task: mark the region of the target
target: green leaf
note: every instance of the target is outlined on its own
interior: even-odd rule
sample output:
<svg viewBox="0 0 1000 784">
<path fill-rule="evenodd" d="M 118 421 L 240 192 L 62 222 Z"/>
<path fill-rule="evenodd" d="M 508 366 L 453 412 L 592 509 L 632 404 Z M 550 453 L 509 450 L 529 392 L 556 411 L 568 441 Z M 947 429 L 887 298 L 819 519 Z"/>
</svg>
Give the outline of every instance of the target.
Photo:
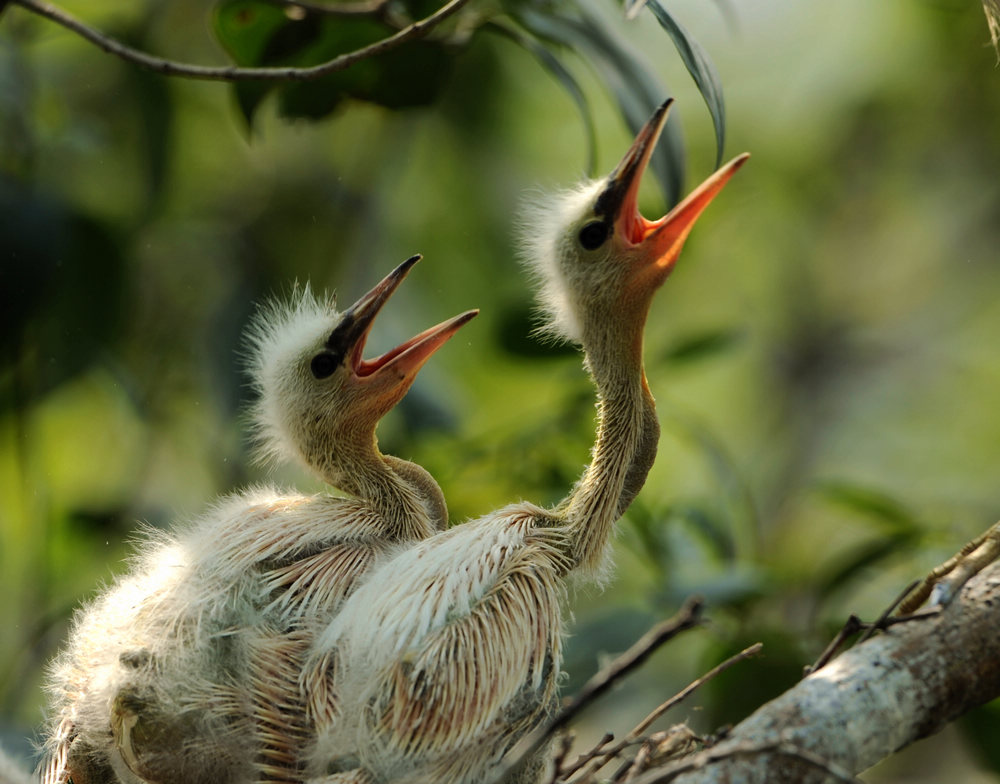
<svg viewBox="0 0 1000 784">
<path fill-rule="evenodd" d="M 960 718 L 957 723 L 966 740 L 975 750 L 980 761 L 986 765 L 992 772 L 1000 772 L 1000 746 L 996 743 L 996 739 L 1000 734 L 1000 700 L 994 700 L 971 711 Z"/>
<path fill-rule="evenodd" d="M 707 54 L 697 41 L 670 15 L 658 0 L 648 0 L 648 6 L 659 23 L 672 39 L 683 62 L 694 80 L 706 103 L 712 117 L 717 143 L 716 167 L 721 166 L 724 149 L 725 135 L 725 111 L 721 81 L 715 68 Z"/>
<path fill-rule="evenodd" d="M 729 327 L 705 331 L 683 337 L 666 351 L 662 356 L 664 361 L 675 364 L 687 363 L 710 358 L 733 349 L 744 337 L 744 330 Z"/>
<path fill-rule="evenodd" d="M 597 156 L 596 130 L 591 112 L 585 95 L 577 80 L 561 61 L 544 44 L 509 27 L 498 23 L 489 23 L 484 29 L 502 34 L 516 43 L 535 57 L 545 69 L 549 71 L 564 88 L 576 105 L 584 125 L 588 149 L 586 170 L 589 176 L 596 176 Z"/>
<path fill-rule="evenodd" d="M 577 355 L 577 349 L 568 343 L 545 338 L 537 334 L 535 327 L 539 322 L 538 315 L 531 304 L 522 301 L 504 306 L 499 314 L 496 330 L 496 344 L 510 355 L 522 358 L 551 358 L 555 356 Z"/>
<path fill-rule="evenodd" d="M 224 0 L 216 6 L 213 18 L 213 27 L 216 37 L 235 62 L 241 66 L 260 66 L 265 60 L 265 55 L 274 35 L 287 25 L 290 20 L 284 11 L 276 5 L 258 0 Z"/>
<path fill-rule="evenodd" d="M 0 248 L 4 249 L 4 262 L 0 266 L 0 290 L 4 295 L 0 312 L 0 367 L 11 370 L 20 356 L 30 362 L 30 391 L 41 395 L 90 365 L 118 335 L 123 307 L 124 259 L 115 237 L 103 223 L 76 211 L 70 204 L 33 191 L 12 180 L 0 180 Z M 0 389 L 0 406 L 12 401 L 4 390 Z M 0 373 L 0 387 L 11 379 L 4 373 Z"/>
<path fill-rule="evenodd" d="M 237 65 L 246 67 L 263 65 L 272 39 L 288 24 L 289 20 L 282 8 L 259 0 L 224 0 L 216 6 L 213 18 L 213 27 L 216 37 Z M 272 82 L 256 81 L 240 81 L 233 84 L 233 93 L 241 113 L 249 127 L 260 104 L 278 85 Z"/>
<path fill-rule="evenodd" d="M 878 523 L 886 530 L 918 534 L 925 528 L 915 515 L 900 502 L 883 491 L 844 480 L 827 480 L 816 483 L 815 488 L 818 493 L 827 500 Z"/>
<path fill-rule="evenodd" d="M 240 109 L 249 122 L 263 99 L 272 91 L 280 92 L 279 111 L 286 117 L 319 119 L 334 111 L 347 96 L 395 109 L 426 105 L 437 98 L 451 71 L 451 55 L 442 43 L 423 40 L 410 42 L 375 57 L 366 58 L 345 69 L 314 80 L 282 84 L 239 82 L 234 89 Z M 379 20 L 366 16 L 347 17 L 310 13 L 292 18 L 279 9 L 254 0 L 225 0 L 216 8 L 215 27 L 217 36 L 238 64 L 257 67 L 281 65 L 307 67 L 321 64 L 389 37 L 395 31 Z"/>
<path fill-rule="evenodd" d="M 908 548 L 915 538 L 914 534 L 907 532 L 898 532 L 889 536 L 884 536 L 863 543 L 853 548 L 846 554 L 836 559 L 833 566 L 823 570 L 816 580 L 816 595 L 820 598 L 824 598 L 885 560 Z"/>
<path fill-rule="evenodd" d="M 537 37 L 565 47 L 578 53 L 596 69 L 616 101 L 627 125 L 632 133 L 636 134 L 666 97 L 666 91 L 649 69 L 635 54 L 628 44 L 619 40 L 599 17 L 589 2 L 581 0 L 579 4 L 580 17 L 565 17 L 545 14 L 526 6 L 510 10 L 520 25 Z M 669 203 L 676 204 L 682 193 L 684 163 L 684 149 L 677 112 L 672 112 L 660 144 L 654 152 L 650 167 L 660 184 Z"/>
</svg>

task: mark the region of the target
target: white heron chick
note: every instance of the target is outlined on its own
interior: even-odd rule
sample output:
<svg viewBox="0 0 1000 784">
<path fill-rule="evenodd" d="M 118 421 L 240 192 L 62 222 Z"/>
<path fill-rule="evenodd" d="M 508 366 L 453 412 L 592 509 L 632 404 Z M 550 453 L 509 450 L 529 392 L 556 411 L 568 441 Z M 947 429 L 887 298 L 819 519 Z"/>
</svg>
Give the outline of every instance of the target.
<svg viewBox="0 0 1000 784">
<path fill-rule="evenodd" d="M 445 526 L 447 514 L 440 488 L 422 467 L 380 453 L 374 434 L 377 423 L 403 396 L 428 358 L 478 312 L 472 310 L 427 330 L 374 360 L 362 356 L 375 317 L 419 257 L 408 259 L 343 314 L 305 289 L 291 302 L 263 309 L 251 331 L 251 373 L 260 398 L 255 412 L 258 437 L 268 454 L 297 457 L 312 471 L 351 496 L 289 494 L 266 488 L 249 490 L 226 498 L 200 519 L 163 534 L 151 534 L 140 548 L 131 572 L 76 615 L 67 648 L 53 664 L 50 681 L 53 714 L 44 779 L 47 784 L 100 784 L 144 782 L 159 784 L 231 784 L 299 781 L 298 756 L 310 728 L 299 690 L 301 657 L 319 620 L 331 618 L 381 551 L 426 537 Z"/>
<path fill-rule="evenodd" d="M 599 421 L 590 464 L 567 498 L 552 511 L 521 502 L 383 556 L 316 642 L 304 676 L 313 694 L 336 693 L 339 701 L 320 715 L 317 742 L 307 761 L 315 782 L 351 781 L 474 784 L 496 781 L 506 752 L 553 709 L 561 664 L 562 604 L 564 579 L 575 570 L 593 573 L 601 563 L 612 528 L 641 487 L 655 456 L 659 426 L 641 362 L 643 330 L 652 298 L 670 272 L 696 219 L 746 159 L 745 154 L 726 164 L 659 221 L 646 221 L 636 208 L 639 182 L 666 119 L 669 101 L 657 110 L 610 176 L 554 198 L 551 205 L 529 217 L 529 260 L 542 282 L 541 296 L 553 334 L 580 343 L 599 398 Z M 505 779 L 510 784 L 536 781 L 543 767 L 540 754 Z"/>
</svg>

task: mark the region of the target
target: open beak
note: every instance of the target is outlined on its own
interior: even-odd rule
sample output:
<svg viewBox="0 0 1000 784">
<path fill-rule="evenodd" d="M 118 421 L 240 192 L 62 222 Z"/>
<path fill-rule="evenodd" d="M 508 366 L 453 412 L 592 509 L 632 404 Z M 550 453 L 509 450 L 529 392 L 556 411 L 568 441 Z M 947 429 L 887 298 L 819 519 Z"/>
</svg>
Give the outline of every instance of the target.
<svg viewBox="0 0 1000 784">
<path fill-rule="evenodd" d="M 624 241 L 627 247 L 640 246 L 640 262 L 635 274 L 650 285 L 659 285 L 667 276 L 679 256 L 682 246 L 698 217 L 734 174 L 750 158 L 748 153 L 741 154 L 716 171 L 667 214 L 658 220 L 651 221 L 642 216 L 638 208 L 638 196 L 642 175 L 646 169 L 664 125 L 673 99 L 668 99 L 654 113 L 640 131 L 624 157 L 609 177 L 607 186 L 598 199 L 595 210 L 613 223 L 614 233 Z"/>
<path fill-rule="evenodd" d="M 343 354 L 346 363 L 356 378 L 363 380 L 390 377 L 395 380 L 393 386 L 411 383 L 419 370 L 431 355 L 480 311 L 476 310 L 468 311 L 427 330 L 376 358 L 367 360 L 363 358 L 365 345 L 377 314 L 421 256 L 415 255 L 402 263 L 344 313 L 339 324 L 326 343 L 332 351 Z"/>
</svg>

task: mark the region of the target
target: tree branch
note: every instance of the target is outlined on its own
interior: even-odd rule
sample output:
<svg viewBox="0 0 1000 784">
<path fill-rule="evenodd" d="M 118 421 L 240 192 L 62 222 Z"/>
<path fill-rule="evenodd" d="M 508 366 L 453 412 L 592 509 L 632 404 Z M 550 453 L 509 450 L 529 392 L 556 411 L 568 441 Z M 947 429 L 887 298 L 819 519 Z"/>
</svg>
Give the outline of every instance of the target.
<svg viewBox="0 0 1000 784">
<path fill-rule="evenodd" d="M 698 597 L 687 600 L 675 616 L 658 624 L 648 631 L 624 653 L 588 680 L 579 694 L 554 717 L 523 737 L 518 742 L 507 754 L 503 771 L 497 778 L 502 781 L 528 757 L 539 749 L 558 731 L 564 727 L 585 708 L 602 695 L 615 683 L 644 662 L 662 645 L 679 634 L 700 624 L 703 602 Z"/>
<path fill-rule="evenodd" d="M 464 7 L 470 0 L 451 0 L 432 14 L 404 28 L 393 35 L 357 50 L 340 55 L 326 62 L 310 67 L 248 67 L 226 66 L 219 67 L 192 65 L 159 58 L 125 45 L 80 21 L 65 11 L 43 0 L 8 0 L 12 3 L 58 24 L 75 33 L 104 51 L 136 65 L 164 75 L 215 81 L 305 81 L 317 79 L 328 74 L 343 70 L 364 59 L 382 54 L 406 42 L 425 37 L 438 25 Z"/>
<path fill-rule="evenodd" d="M 1000 695 L 1000 562 L 973 578 L 955 601 L 943 611 L 895 625 L 885 633 L 851 649 L 751 715 L 715 746 L 647 773 L 635 780 L 635 784 L 708 784 L 712 782 L 811 784 L 855 775 L 916 740 L 931 735 L 962 714 Z"/>
</svg>

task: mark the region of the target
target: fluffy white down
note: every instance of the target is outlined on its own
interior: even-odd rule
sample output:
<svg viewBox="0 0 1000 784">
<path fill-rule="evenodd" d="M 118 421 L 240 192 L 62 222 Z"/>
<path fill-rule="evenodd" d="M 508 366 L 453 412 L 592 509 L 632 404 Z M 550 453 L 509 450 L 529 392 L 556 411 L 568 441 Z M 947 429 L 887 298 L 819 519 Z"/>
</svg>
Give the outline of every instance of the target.
<svg viewBox="0 0 1000 784">
<path fill-rule="evenodd" d="M 69 719 L 89 747 L 106 751 L 113 759 L 117 752 L 108 733 L 109 707 L 124 688 L 148 693 L 163 715 L 178 716 L 193 708 L 204 723 L 206 747 L 218 742 L 237 711 L 211 715 L 210 705 L 217 704 L 229 686 L 228 674 L 239 668 L 242 654 L 225 640 L 237 641 L 239 631 L 280 625 L 267 601 L 269 586 L 255 574 L 254 566 L 273 557 L 290 557 L 326 544 L 332 538 L 345 541 L 369 538 L 378 521 L 374 515 L 359 513 L 359 502 L 322 495 L 310 496 L 282 493 L 273 488 L 259 487 L 222 499 L 209 513 L 169 534 L 148 528 L 140 541 L 130 571 L 88 605 L 77 612 L 67 646 L 51 667 L 49 685 L 55 722 Z M 123 666 L 122 655 L 138 654 L 158 663 L 154 677 L 151 671 Z M 250 739 L 233 737 L 225 742 L 248 744 Z M 245 756 L 249 765 L 254 755 L 248 750 Z M 49 743 L 59 741 L 55 732 Z"/>
<path fill-rule="evenodd" d="M 468 615 L 471 608 L 494 584 L 509 552 L 521 546 L 533 520 L 514 507 L 508 516 L 498 511 L 486 527 L 475 521 L 455 527 L 383 559 L 317 640 L 320 649 L 345 646 L 364 653 L 369 667 L 377 669 L 395 660 L 406 650 L 417 645 L 431 632 L 442 627 L 454 618 Z"/>
<path fill-rule="evenodd" d="M 577 255 L 572 243 L 582 219 L 589 215 L 597 194 L 605 182 L 598 180 L 588 180 L 562 192 L 529 195 L 520 211 L 517 228 L 520 242 L 519 257 L 524 267 L 536 285 L 538 302 L 542 318 L 538 330 L 540 334 L 579 343 L 582 338 L 582 328 L 568 291 L 566 273 L 561 264 L 568 257 Z"/>
<path fill-rule="evenodd" d="M 253 408 L 251 426 L 257 459 L 262 462 L 301 459 L 296 451 L 287 416 L 294 407 L 288 404 L 298 394 L 306 394 L 307 390 L 298 390 L 294 383 L 298 375 L 294 370 L 295 363 L 301 362 L 303 355 L 319 346 L 332 331 L 342 316 L 336 310 L 334 297 L 317 297 L 307 283 L 300 288 L 297 284 L 287 299 L 273 301 L 259 308 L 249 327 L 245 363 L 258 399 Z"/>
</svg>

